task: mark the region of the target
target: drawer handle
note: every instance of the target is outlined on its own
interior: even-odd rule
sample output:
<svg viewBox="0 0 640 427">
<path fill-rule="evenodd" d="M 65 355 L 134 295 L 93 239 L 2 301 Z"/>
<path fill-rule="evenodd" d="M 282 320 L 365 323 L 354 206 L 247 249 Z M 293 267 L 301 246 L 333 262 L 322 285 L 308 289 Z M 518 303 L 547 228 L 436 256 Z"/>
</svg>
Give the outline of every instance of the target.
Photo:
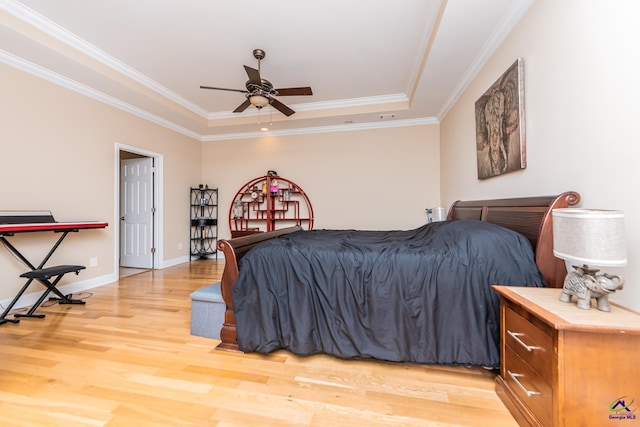
<svg viewBox="0 0 640 427">
<path fill-rule="evenodd" d="M 540 395 L 541 393 L 539 392 L 527 390 L 523 385 L 518 379 L 518 377 L 521 377 L 525 375 L 513 373 L 512 372 L 507 370 L 508 375 L 509 375 L 514 382 L 518 385 L 527 396 Z"/>
<path fill-rule="evenodd" d="M 530 346 L 523 342 L 519 337 L 525 334 L 520 333 L 517 333 L 507 330 L 507 332 L 511 337 L 528 351 L 530 352 L 537 349 L 541 348 L 537 346 Z"/>
</svg>

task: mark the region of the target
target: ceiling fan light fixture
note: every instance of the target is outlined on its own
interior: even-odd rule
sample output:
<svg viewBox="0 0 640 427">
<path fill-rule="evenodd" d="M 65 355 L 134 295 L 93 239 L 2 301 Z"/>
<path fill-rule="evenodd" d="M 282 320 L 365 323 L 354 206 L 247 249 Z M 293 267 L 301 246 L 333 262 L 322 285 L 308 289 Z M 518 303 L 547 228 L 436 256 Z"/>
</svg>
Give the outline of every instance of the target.
<svg viewBox="0 0 640 427">
<path fill-rule="evenodd" d="M 246 90 L 235 89 L 206 86 L 199 86 L 203 89 L 221 90 L 226 91 L 240 92 L 244 94 L 245 98 L 244 102 L 235 109 L 232 113 L 240 113 L 246 110 L 249 106 L 253 105 L 259 110 L 266 106 L 270 105 L 281 113 L 288 117 L 296 112 L 290 108 L 275 97 L 280 96 L 290 96 L 313 95 L 311 87 L 295 87 L 275 89 L 269 80 L 262 78 L 260 70 L 260 62 L 265 56 L 265 51 L 256 48 L 253 52 L 254 57 L 258 60 L 258 70 L 245 65 L 244 68 L 248 78 L 245 84 Z"/>
<path fill-rule="evenodd" d="M 257 108 L 262 108 L 268 105 L 269 103 L 269 99 L 261 95 L 253 95 L 249 97 L 249 102 Z"/>
</svg>

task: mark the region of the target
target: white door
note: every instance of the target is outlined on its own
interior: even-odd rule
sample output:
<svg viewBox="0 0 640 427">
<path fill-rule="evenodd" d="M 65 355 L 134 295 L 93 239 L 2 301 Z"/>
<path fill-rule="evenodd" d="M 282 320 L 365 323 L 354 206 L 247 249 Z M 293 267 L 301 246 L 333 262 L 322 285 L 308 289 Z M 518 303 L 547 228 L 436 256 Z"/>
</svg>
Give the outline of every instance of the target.
<svg viewBox="0 0 640 427">
<path fill-rule="evenodd" d="M 121 215 L 120 228 L 120 267 L 153 268 L 153 162 L 152 158 L 146 158 L 125 159 L 121 160 L 120 175 L 120 211 Z"/>
</svg>

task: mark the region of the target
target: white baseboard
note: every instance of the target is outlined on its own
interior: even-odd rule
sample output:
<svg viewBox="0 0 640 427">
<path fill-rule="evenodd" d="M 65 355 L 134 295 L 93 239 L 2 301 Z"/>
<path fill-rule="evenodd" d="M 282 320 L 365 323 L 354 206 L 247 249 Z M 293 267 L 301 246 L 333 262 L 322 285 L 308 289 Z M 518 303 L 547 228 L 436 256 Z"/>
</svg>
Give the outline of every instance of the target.
<svg viewBox="0 0 640 427">
<path fill-rule="evenodd" d="M 185 257 L 180 257 L 163 261 L 162 266 L 157 269 L 163 269 L 194 260 L 196 260 L 194 257 L 192 260 L 190 256 L 183 256 Z M 211 255 L 206 258 L 208 259 L 215 259 L 224 260 L 224 254 L 220 251 L 218 251 L 217 255 Z"/>
<path fill-rule="evenodd" d="M 58 286 L 56 288 L 65 295 L 77 293 L 98 287 L 107 284 L 115 282 L 117 280 L 115 274 L 110 274 L 76 282 Z M 17 302 L 12 309 L 17 309 L 32 306 L 42 294 L 45 289 L 43 285 L 35 281 L 31 285 L 35 292 L 24 294 Z M 4 300 L 0 301 L 3 310 L 9 305 L 13 298 L 9 298 Z"/>
<path fill-rule="evenodd" d="M 189 262 L 189 256 L 182 256 L 184 257 L 173 258 L 175 259 L 163 260 L 162 262 L 162 266 L 159 266 L 158 269 L 162 269 L 170 267 L 181 264 L 187 262 Z"/>
<path fill-rule="evenodd" d="M 117 279 L 117 275 L 114 273 L 110 274 L 72 283 L 57 286 L 61 293 L 67 295 L 77 293 L 115 282 Z M 45 289 L 41 284 L 34 281 L 28 290 L 33 288 L 33 292 L 25 294 L 19 299 L 12 309 L 18 309 L 31 306 L 35 303 L 42 294 Z M 158 269 L 166 268 L 191 261 L 189 255 L 168 260 L 164 260 L 162 264 Z M 11 302 L 13 297 L 0 300 L 0 315 Z M 217 255 L 219 259 L 225 259 L 221 251 Z M 216 259 L 215 254 L 210 259 Z"/>
</svg>

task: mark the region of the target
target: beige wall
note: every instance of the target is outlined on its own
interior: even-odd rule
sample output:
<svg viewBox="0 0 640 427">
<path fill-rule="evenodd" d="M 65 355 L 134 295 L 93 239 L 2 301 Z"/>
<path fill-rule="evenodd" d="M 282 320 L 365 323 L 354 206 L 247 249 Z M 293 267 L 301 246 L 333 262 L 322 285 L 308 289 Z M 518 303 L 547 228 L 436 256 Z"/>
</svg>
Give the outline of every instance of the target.
<svg viewBox="0 0 640 427">
<path fill-rule="evenodd" d="M 10 67 L 2 66 L 0 109 L 5 125 L 0 128 L 4 165 L 0 170 L 2 186 L 2 209 L 50 209 L 58 220 L 105 220 L 110 224 L 106 230 L 86 231 L 69 235 L 49 264 L 76 263 L 89 266 L 91 257 L 98 257 L 98 266 L 83 271 L 79 277 L 69 276 L 62 283 L 91 282 L 98 284 L 107 283 L 115 278 L 116 227 L 115 148 L 118 144 L 161 155 L 163 160 L 163 263 L 167 265 L 188 260 L 188 188 L 201 182 L 220 189 L 220 237 L 229 237 L 227 215 L 231 200 L 242 184 L 273 169 L 300 185 L 310 197 L 315 210 L 316 228 L 354 228 L 373 229 L 412 228 L 423 224 L 427 218 L 425 208 L 439 205 L 439 125 L 420 125 L 385 129 L 201 143 Z M 18 277 L 26 268 L 7 254 L 0 256 L 0 301 L 8 302 L 23 282 Z M 56 238 L 52 232 L 16 236 L 10 238 L 30 259 L 39 261 Z M 38 285 L 33 285 L 26 294 L 39 294 Z"/>
<path fill-rule="evenodd" d="M 229 237 L 228 213 L 235 194 L 249 180 L 266 174 L 267 170 L 276 170 L 280 176 L 292 180 L 306 192 L 313 206 L 315 218 L 314 228 L 404 229 L 413 228 L 425 223 L 427 219 L 425 208 L 439 205 L 439 125 L 420 125 L 397 128 L 240 140 L 208 142 L 203 145 L 202 162 L 204 183 L 220 188 L 220 210 L 221 236 Z"/>
<path fill-rule="evenodd" d="M 117 225 L 115 207 L 115 144 L 119 143 L 162 154 L 164 162 L 164 236 L 163 259 L 168 260 L 178 257 L 186 258 L 187 250 L 178 251 L 177 246 L 181 241 L 188 249 L 188 187 L 200 181 L 200 143 L 159 126 L 7 66 L 0 65 L 0 145 L 0 183 L 1 189 L 0 210 L 50 209 L 58 221 L 99 220 L 110 222 L 106 230 L 90 230 L 69 234 L 48 265 L 64 263 L 81 264 L 89 267 L 78 276 L 65 277 L 63 283 L 81 281 L 103 283 L 114 277 L 114 239 Z M 24 282 L 17 276 L 28 270 L 4 249 L 0 248 L 0 302 L 10 300 Z M 54 233 L 17 234 L 9 240 L 37 264 L 57 238 Z M 39 285 L 33 284 L 27 293 L 40 293 Z M 91 256 L 98 258 L 98 266 L 89 268 Z"/>
<path fill-rule="evenodd" d="M 51 209 L 59 220 L 101 219 L 111 223 L 107 230 L 82 232 L 68 237 L 53 261 L 89 264 L 89 257 L 98 256 L 99 266 L 85 270 L 77 280 L 103 280 L 114 275 L 115 194 L 114 145 L 120 143 L 162 154 L 164 163 L 163 199 L 163 261 L 168 264 L 188 259 L 188 188 L 201 182 L 220 188 L 220 236 L 228 238 L 227 211 L 234 195 L 243 183 L 272 169 L 300 185 L 310 197 L 316 214 L 316 228 L 400 229 L 414 227 L 426 221 L 425 208 L 440 205 L 447 207 L 454 200 L 558 193 L 569 189 L 581 192 L 584 207 L 624 209 L 627 217 L 629 266 L 623 269 L 628 286 L 613 299 L 640 311 L 640 268 L 636 263 L 640 249 L 640 202 L 635 196 L 635 146 L 640 140 L 640 128 L 635 122 L 638 116 L 640 61 L 635 44 L 640 38 L 640 28 L 634 20 L 640 13 L 640 4 L 633 0 L 606 2 L 575 0 L 538 0 L 438 126 L 427 125 L 371 130 L 201 143 L 6 66 L 0 66 L 1 209 Z M 477 180 L 473 108 L 475 100 L 519 57 L 524 57 L 528 168 L 522 171 L 482 181 Z M 0 257 L 0 301 L 10 299 L 22 282 L 17 277 L 25 268 L 5 254 Z M 43 235 L 24 235 L 11 238 L 35 258 L 44 255 Z"/>
<path fill-rule="evenodd" d="M 618 0 L 611 2 L 575 0 L 538 0 L 464 93 L 441 123 L 442 162 L 441 191 L 443 204 L 458 198 L 487 198 L 507 196 L 553 194 L 567 190 L 577 190 L 582 196 L 582 208 L 619 209 L 625 211 L 628 240 L 628 267 L 616 271 L 625 274 L 627 284 L 624 290 L 615 294 L 612 299 L 640 311 L 640 200 L 637 196 L 637 160 L 640 129 L 637 122 L 640 115 L 640 57 L 637 53 L 637 42 L 640 38 L 640 26 L 637 21 L 640 11 L 640 2 L 633 0 Z M 528 166 L 525 170 L 481 181 L 477 180 L 474 127 L 474 102 L 518 57 L 523 57 L 525 69 L 526 131 Z"/>
</svg>

